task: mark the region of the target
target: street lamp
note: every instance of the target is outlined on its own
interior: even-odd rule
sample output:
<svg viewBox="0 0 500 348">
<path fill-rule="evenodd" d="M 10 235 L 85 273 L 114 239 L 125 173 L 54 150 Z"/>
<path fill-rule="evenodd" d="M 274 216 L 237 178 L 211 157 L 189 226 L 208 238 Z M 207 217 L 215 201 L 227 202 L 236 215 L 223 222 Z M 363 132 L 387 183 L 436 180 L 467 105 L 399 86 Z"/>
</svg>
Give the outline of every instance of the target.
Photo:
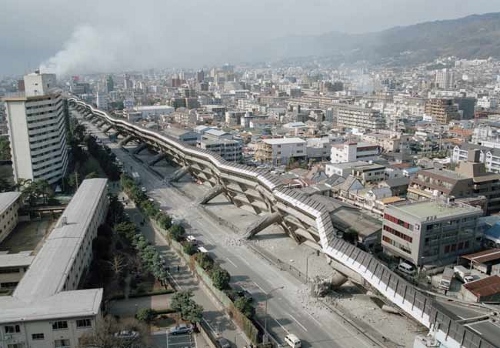
<svg viewBox="0 0 500 348">
<path fill-rule="evenodd" d="M 308 263 L 309 257 L 315 254 L 317 254 L 317 252 L 313 252 L 309 254 L 306 258 L 306 284 L 308 283 L 308 272 L 309 268 Z"/>
<path fill-rule="evenodd" d="M 265 307 L 265 342 L 267 342 L 268 333 L 267 328 L 267 323 L 268 315 L 267 308 L 268 300 L 270 296 L 273 292 L 284 288 L 284 286 L 279 286 L 281 287 L 277 287 L 271 290 L 267 293 L 266 292 Z"/>
</svg>

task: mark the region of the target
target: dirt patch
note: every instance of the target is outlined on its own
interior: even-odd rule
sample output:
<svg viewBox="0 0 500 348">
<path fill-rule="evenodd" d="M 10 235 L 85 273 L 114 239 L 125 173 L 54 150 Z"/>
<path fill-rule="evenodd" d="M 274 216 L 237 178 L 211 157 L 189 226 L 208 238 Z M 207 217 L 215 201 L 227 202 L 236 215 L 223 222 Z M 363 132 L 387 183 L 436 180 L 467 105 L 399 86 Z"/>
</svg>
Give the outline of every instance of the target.
<svg viewBox="0 0 500 348">
<path fill-rule="evenodd" d="M 20 222 L 12 232 L 0 245 L 0 251 L 8 251 L 11 253 L 17 253 L 23 251 L 35 250 L 35 254 L 42 245 L 41 241 L 48 235 L 48 233 L 52 230 L 54 225 L 58 221 L 55 219 L 43 219 L 41 220 L 35 220 L 28 222 Z"/>
</svg>

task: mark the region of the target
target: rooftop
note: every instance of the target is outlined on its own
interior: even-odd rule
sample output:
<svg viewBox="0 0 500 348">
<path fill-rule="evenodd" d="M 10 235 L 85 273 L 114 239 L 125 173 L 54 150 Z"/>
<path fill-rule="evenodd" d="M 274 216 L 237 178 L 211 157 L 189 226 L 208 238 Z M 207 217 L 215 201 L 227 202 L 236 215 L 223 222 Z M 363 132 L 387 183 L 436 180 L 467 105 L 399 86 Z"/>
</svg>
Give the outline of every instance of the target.
<svg viewBox="0 0 500 348">
<path fill-rule="evenodd" d="M 428 217 L 434 217 L 437 219 L 445 219 L 463 215 L 474 214 L 482 214 L 482 210 L 480 208 L 474 207 L 464 204 L 454 203 L 450 204 L 446 204 L 434 201 L 424 201 L 391 206 L 387 209 L 397 210 L 406 214 L 411 215 L 421 220 L 424 220 Z"/>
<path fill-rule="evenodd" d="M 7 208 L 8 209 L 21 195 L 21 192 L 7 192 L 3 193 L 0 193 L 0 214 L 3 214 Z"/>
<path fill-rule="evenodd" d="M 30 256 L 31 252 L 19 252 L 21 253 L 7 254 L 0 254 L 0 268 L 7 267 L 18 267 L 29 266 L 32 262 L 34 258 L 34 256 Z"/>
<path fill-rule="evenodd" d="M 293 144 L 301 144 L 306 143 L 306 141 L 300 138 L 294 138 L 296 137 L 292 138 L 283 138 L 267 139 L 263 139 L 262 141 L 267 144 L 272 145 Z"/>
<path fill-rule="evenodd" d="M 436 176 L 440 176 L 456 180 L 460 180 L 467 179 L 467 177 L 457 172 L 451 170 L 443 169 L 425 169 L 420 172 L 420 174 L 430 173 Z"/>
<path fill-rule="evenodd" d="M 15 290 L 13 296 L 25 302 L 34 302 L 54 295 L 62 290 L 67 275 L 70 271 L 76 258 L 80 245 L 83 241 L 89 224 L 101 194 L 106 188 L 107 179 L 88 179 L 83 181 L 81 185 L 62 215 L 56 228 L 50 233 L 35 259 Z M 62 218 L 67 219 L 67 224 L 61 225 Z"/>
<path fill-rule="evenodd" d="M 490 296 L 496 294 L 500 292 L 500 276 L 494 275 L 489 277 L 481 279 L 464 284 L 464 288 L 468 290 L 478 297 L 485 297 Z"/>
<path fill-rule="evenodd" d="M 500 259 L 500 248 L 496 248 L 494 249 L 490 249 L 471 254 L 460 256 L 463 258 L 470 261 L 477 263 L 483 263 L 492 261 Z"/>
</svg>

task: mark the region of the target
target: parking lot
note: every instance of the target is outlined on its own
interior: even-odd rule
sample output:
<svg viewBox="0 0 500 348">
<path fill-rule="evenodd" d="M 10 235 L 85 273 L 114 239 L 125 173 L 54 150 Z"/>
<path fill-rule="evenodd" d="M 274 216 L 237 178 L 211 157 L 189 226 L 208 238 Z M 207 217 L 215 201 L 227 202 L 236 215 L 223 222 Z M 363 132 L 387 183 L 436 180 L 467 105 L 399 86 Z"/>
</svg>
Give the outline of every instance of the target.
<svg viewBox="0 0 500 348">
<path fill-rule="evenodd" d="M 196 347 L 196 343 L 194 339 L 192 334 L 181 334 L 177 335 L 168 335 L 167 338 L 166 347 L 171 348 L 189 348 L 193 347 L 194 348 Z"/>
</svg>

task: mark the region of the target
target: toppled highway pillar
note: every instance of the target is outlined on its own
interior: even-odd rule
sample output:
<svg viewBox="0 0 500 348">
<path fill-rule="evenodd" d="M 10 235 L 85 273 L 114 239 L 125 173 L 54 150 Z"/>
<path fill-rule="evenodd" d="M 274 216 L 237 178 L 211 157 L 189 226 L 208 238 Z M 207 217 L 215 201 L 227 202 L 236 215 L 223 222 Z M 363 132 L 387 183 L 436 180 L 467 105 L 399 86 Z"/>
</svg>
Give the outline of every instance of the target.
<svg viewBox="0 0 500 348">
<path fill-rule="evenodd" d="M 172 182 L 176 182 L 189 172 L 189 166 L 185 166 L 175 171 L 168 181 Z"/>
<path fill-rule="evenodd" d="M 265 215 L 250 225 L 247 229 L 244 235 L 244 238 L 249 239 L 267 227 L 273 224 L 281 221 L 282 219 L 281 215 L 277 212 Z"/>
<path fill-rule="evenodd" d="M 217 185 L 213 187 L 201 198 L 199 204 L 205 204 L 220 194 L 224 192 L 224 187 L 221 185 Z"/>
</svg>

